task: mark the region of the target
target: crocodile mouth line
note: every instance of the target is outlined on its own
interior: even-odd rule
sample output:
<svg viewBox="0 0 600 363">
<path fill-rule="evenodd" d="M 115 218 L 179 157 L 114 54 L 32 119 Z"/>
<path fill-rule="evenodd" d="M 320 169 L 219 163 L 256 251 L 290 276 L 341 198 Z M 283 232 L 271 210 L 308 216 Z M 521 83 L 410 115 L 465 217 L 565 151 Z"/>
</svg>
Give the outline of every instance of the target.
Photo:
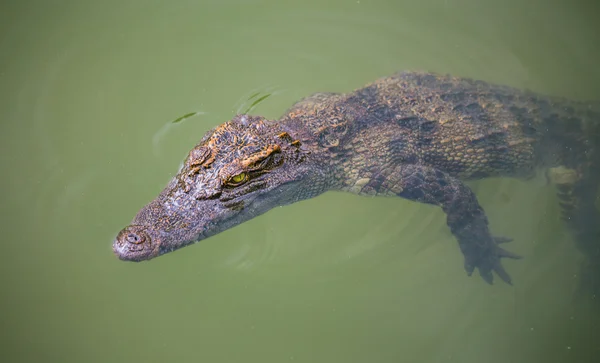
<svg viewBox="0 0 600 363">
<path fill-rule="evenodd" d="M 226 230 L 242 222 L 235 223 L 234 220 L 237 215 L 237 213 L 229 217 L 221 220 L 217 222 L 210 222 L 210 224 L 205 225 L 195 238 L 188 240 L 178 244 L 167 244 L 161 243 L 158 247 L 158 254 L 153 257 L 157 257 L 174 251 L 197 243 L 208 238 L 218 234 L 222 231 Z"/>
</svg>

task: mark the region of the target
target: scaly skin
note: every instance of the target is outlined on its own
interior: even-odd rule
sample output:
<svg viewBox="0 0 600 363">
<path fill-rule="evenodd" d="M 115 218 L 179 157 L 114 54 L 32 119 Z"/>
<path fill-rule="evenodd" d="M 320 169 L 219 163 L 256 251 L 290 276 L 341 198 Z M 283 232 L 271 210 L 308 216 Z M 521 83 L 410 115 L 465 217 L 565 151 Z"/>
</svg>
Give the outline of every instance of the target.
<svg viewBox="0 0 600 363">
<path fill-rule="evenodd" d="M 548 97 L 483 82 L 425 73 L 403 73 L 381 79 L 350 94 L 319 93 L 304 99 L 288 110 L 280 120 L 270 121 L 258 116 L 240 115 L 210 131 L 190 152 L 182 168 L 158 197 L 138 212 L 131 225 L 121 230 L 112 247 L 120 259 L 135 261 L 147 260 L 206 238 L 262 214 L 275 207 L 314 197 L 329 190 L 340 190 L 367 195 L 397 196 L 416 201 L 440 206 L 447 215 L 447 223 L 458 242 L 465 259 L 463 264 L 469 276 L 476 267 L 485 281 L 492 284 L 494 272 L 508 284 L 512 281 L 500 262 L 501 257 L 519 258 L 497 245 L 511 238 L 491 236 L 485 213 L 474 194 L 462 181 L 494 176 L 531 177 L 538 168 L 562 167 L 570 177 L 557 177 L 575 190 L 579 184 L 587 186 L 563 199 L 563 204 L 571 206 L 565 218 L 578 220 L 583 209 L 589 221 L 590 207 L 580 208 L 583 194 L 593 192 L 599 179 L 594 157 L 598 142 L 585 135 L 598 135 L 600 113 L 583 103 Z M 577 228 L 587 228 L 578 222 Z"/>
</svg>

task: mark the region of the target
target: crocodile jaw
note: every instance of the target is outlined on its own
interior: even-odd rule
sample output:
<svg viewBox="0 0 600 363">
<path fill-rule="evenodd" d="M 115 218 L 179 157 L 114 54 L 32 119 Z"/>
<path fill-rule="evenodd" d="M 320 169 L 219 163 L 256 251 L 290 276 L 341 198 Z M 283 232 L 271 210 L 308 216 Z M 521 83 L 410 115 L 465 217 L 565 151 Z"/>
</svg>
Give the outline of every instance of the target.
<svg viewBox="0 0 600 363">
<path fill-rule="evenodd" d="M 300 182 L 290 182 L 273 189 L 266 193 L 244 197 L 244 207 L 238 211 L 224 207 L 216 200 L 204 200 L 200 201 L 189 199 L 182 195 L 178 198 L 164 198 L 164 194 L 141 209 L 129 226 L 121 230 L 113 242 L 113 251 L 120 260 L 139 262 L 149 260 L 203 240 L 258 216 L 276 207 L 285 205 L 314 196 L 304 193 L 307 189 L 302 187 Z"/>
</svg>

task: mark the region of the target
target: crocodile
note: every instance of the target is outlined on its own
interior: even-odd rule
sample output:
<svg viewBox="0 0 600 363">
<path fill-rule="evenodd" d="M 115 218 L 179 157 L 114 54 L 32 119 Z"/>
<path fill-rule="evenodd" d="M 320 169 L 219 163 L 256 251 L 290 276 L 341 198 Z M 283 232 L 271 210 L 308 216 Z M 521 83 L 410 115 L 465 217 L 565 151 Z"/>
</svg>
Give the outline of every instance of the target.
<svg viewBox="0 0 600 363">
<path fill-rule="evenodd" d="M 241 114 L 207 132 L 188 154 L 179 171 L 157 197 L 139 211 L 131 223 L 119 232 L 113 243 L 113 250 L 120 259 L 130 261 L 148 260 L 207 238 L 260 215 L 274 208 L 315 197 L 327 191 L 336 190 L 371 196 L 395 196 L 440 207 L 447 216 L 447 224 L 457 241 L 464 258 L 464 268 L 469 276 L 477 269 L 484 281 L 492 285 L 495 275 L 510 285 L 512 279 L 501 263 L 502 258 L 517 259 L 521 257 L 501 247 L 513 238 L 491 234 L 486 215 L 476 196 L 464 182 L 490 177 L 509 177 L 527 179 L 544 170 L 557 189 L 563 218 L 582 242 L 583 250 L 592 258 L 599 260 L 600 235 L 597 226 L 600 219 L 594 201 L 599 182 L 600 108 L 594 103 L 564 99 L 477 80 L 425 72 L 403 72 L 379 79 L 350 93 L 316 93 L 297 102 L 277 120 L 270 120 L 260 116 Z"/>
</svg>

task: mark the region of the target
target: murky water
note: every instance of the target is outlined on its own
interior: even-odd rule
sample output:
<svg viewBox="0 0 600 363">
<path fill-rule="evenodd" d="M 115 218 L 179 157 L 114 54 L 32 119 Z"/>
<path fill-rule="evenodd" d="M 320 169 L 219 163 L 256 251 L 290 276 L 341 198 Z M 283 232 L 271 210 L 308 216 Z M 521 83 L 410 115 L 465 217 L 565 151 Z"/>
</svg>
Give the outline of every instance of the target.
<svg viewBox="0 0 600 363">
<path fill-rule="evenodd" d="M 144 264 L 120 263 L 112 254 L 111 241 L 142 205 L 154 197 L 177 170 L 182 159 L 204 132 L 250 106 L 253 93 L 272 94 L 252 111 L 275 119 L 296 100 L 317 91 L 349 91 L 393 71 L 421 69 L 472 77 L 561 96 L 600 99 L 599 32 L 595 24 L 598 8 L 581 1 L 335 1 L 270 1 L 17 1 L 0 3 L 0 128 L 2 184 L 1 324 L 0 360 L 8 362 L 451 362 L 592 362 L 600 352 L 599 314 L 587 300 L 574 297 L 581 258 L 560 222 L 553 188 L 540 179 L 526 182 L 506 179 L 472 183 L 496 233 L 515 237 L 510 249 L 527 257 L 521 261 L 506 261 L 516 286 L 486 285 L 478 279 L 464 276 L 462 258 L 440 210 L 399 199 L 367 198 L 335 192 L 274 211 L 198 244 Z M 174 125 L 171 121 L 189 112 L 199 114 Z"/>
</svg>

